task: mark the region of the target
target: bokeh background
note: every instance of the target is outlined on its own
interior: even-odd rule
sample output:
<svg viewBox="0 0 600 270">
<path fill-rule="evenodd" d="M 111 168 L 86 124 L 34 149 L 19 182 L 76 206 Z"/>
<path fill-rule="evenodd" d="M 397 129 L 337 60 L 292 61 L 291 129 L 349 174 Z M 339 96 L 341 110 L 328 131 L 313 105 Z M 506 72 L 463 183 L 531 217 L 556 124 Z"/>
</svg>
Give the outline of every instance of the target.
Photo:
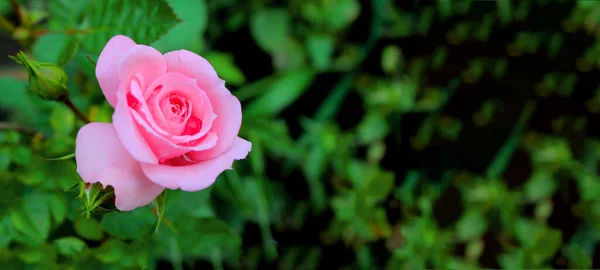
<svg viewBox="0 0 600 270">
<path fill-rule="evenodd" d="M 188 48 L 208 59 L 243 106 L 244 118 L 240 136 L 254 143 L 247 160 L 239 161 L 210 188 L 195 193 L 168 191 L 161 228 L 155 233 L 160 202 L 129 212 L 115 212 L 108 202 L 87 217 L 88 198 L 77 198 L 79 181 L 74 160 L 45 160 L 74 153 L 74 137 L 83 123 L 62 103 L 43 101 L 27 91 L 27 72 L 5 56 L 0 58 L 0 267 L 8 269 L 361 269 L 600 268 L 600 180 L 597 173 L 600 154 L 600 1 L 548 0 L 525 1 L 311 0 L 270 1 L 198 0 L 86 0 L 18 0 L 22 12 L 16 12 L 9 0 L 0 0 L 0 56 L 23 50 L 33 59 L 62 64 L 69 74 L 70 99 L 94 121 L 111 122 L 112 109 L 99 90 L 92 63 L 110 36 L 124 33 L 163 52 Z"/>
</svg>

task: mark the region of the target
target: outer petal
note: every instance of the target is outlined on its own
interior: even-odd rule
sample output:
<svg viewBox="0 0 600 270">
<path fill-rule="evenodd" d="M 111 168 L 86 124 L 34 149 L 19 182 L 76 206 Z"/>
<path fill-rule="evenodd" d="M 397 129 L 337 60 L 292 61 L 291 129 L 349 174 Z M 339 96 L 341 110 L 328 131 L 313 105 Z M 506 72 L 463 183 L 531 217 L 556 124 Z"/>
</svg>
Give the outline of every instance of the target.
<svg viewBox="0 0 600 270">
<path fill-rule="evenodd" d="M 119 82 L 128 84 L 130 80 L 137 76 L 141 75 L 144 80 L 140 80 L 140 85 L 141 89 L 145 89 L 157 78 L 166 72 L 167 68 L 165 60 L 160 52 L 151 47 L 143 45 L 136 45 L 125 53 L 118 63 L 118 68 L 117 72 L 119 77 Z"/>
<path fill-rule="evenodd" d="M 100 86 L 108 102 L 114 107 L 117 99 L 116 92 L 119 86 L 119 78 L 117 68 L 121 58 L 128 50 L 134 47 L 136 43 L 128 37 L 122 35 L 118 35 L 110 39 L 99 56 L 96 67 L 96 76 Z"/>
<path fill-rule="evenodd" d="M 157 164 L 158 160 L 147 143 L 145 141 L 131 115 L 123 89 L 117 92 L 117 105 L 113 114 L 113 124 L 118 137 L 125 148 L 134 159 L 140 162 L 146 163 Z"/>
<path fill-rule="evenodd" d="M 223 80 L 218 77 L 214 69 L 207 60 L 191 52 L 184 50 L 179 50 L 168 53 L 164 55 L 167 65 L 167 72 L 171 72 L 180 73 L 189 77 L 197 79 L 197 84 L 206 94 L 211 103 L 214 112 L 217 116 L 212 125 L 211 131 L 215 132 L 219 138 L 216 146 L 207 150 L 192 152 L 188 154 L 192 159 L 199 160 L 208 160 L 219 156 L 229 148 L 237 137 L 241 124 L 242 118 L 241 105 L 238 99 L 229 92 L 226 88 Z"/>
<path fill-rule="evenodd" d="M 166 188 L 173 189 L 181 188 L 186 191 L 195 191 L 203 189 L 211 185 L 222 172 L 232 167 L 233 161 L 243 159 L 247 156 L 251 149 L 252 143 L 238 137 L 233 143 L 230 148 L 225 151 L 221 156 L 213 159 L 200 162 L 193 165 L 185 166 L 172 166 L 162 165 L 142 164 L 142 169 L 145 175 L 152 181 Z"/>
<path fill-rule="evenodd" d="M 129 154 L 122 146 L 112 125 L 107 123 L 92 123 L 85 126 L 79 130 L 76 141 L 76 153 L 77 171 L 85 182 L 90 183 L 100 182 L 105 187 L 109 185 L 114 188 L 116 198 L 115 202 L 115 206 L 122 211 L 129 211 L 139 207 L 144 206 L 152 202 L 164 189 L 164 188 L 149 181 L 142 171 L 139 162 L 133 159 Z"/>
</svg>

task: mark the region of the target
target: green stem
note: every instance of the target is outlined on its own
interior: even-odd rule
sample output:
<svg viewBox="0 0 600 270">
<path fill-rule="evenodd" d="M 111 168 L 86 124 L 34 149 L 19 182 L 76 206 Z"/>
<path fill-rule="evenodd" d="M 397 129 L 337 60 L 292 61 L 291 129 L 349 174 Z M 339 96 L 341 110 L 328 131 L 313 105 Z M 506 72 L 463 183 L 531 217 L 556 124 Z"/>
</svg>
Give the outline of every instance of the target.
<svg viewBox="0 0 600 270">
<path fill-rule="evenodd" d="M 0 16 L 0 30 L 1 30 L 12 36 L 12 35 L 15 30 L 15 25 L 3 16 Z"/>
<path fill-rule="evenodd" d="M 17 124 L 16 123 L 0 122 L 0 130 L 12 130 L 23 133 L 28 134 L 34 136 L 41 133 L 39 133 L 33 130 L 28 129 Z"/>
<path fill-rule="evenodd" d="M 70 108 L 76 115 L 79 119 L 86 123 L 90 123 L 90 121 L 85 114 L 82 113 L 71 101 L 68 97 L 62 100 L 62 102 Z"/>
<path fill-rule="evenodd" d="M 536 107 L 536 102 L 532 100 L 528 101 L 511 133 L 506 141 L 495 156 L 491 163 L 488 167 L 485 175 L 489 178 L 498 178 L 503 174 L 507 167 L 517 147 L 521 137 L 531 118 Z"/>
</svg>

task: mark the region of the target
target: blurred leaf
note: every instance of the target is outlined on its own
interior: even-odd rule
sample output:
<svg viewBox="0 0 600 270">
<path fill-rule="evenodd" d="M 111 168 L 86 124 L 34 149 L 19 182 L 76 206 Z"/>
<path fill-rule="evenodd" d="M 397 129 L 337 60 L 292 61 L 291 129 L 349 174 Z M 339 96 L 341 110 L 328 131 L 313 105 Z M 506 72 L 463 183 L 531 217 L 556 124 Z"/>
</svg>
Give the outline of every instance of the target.
<svg viewBox="0 0 600 270">
<path fill-rule="evenodd" d="M 10 119 L 24 126 L 31 126 L 37 123 L 40 110 L 33 101 L 33 98 L 28 95 L 26 91 L 28 83 L 26 80 L 20 80 L 10 77 L 0 77 L 0 89 L 3 89 L 3 93 L 5 93 L 0 100 L 0 107 L 10 112 Z"/>
<path fill-rule="evenodd" d="M 87 218 L 83 217 L 74 222 L 74 228 L 77 234 L 88 240 L 99 241 L 104 238 L 104 232 L 102 227 L 100 223 L 96 220 L 92 218 Z"/>
<path fill-rule="evenodd" d="M 120 239 L 133 239 L 144 236 L 151 232 L 155 225 L 156 220 L 154 215 L 149 211 L 148 207 L 142 207 L 129 212 L 112 212 L 104 215 L 101 222 L 102 226 L 107 233 Z"/>
<path fill-rule="evenodd" d="M 266 52 L 273 52 L 277 50 L 281 44 L 285 43 L 289 36 L 291 31 L 291 20 L 287 11 L 283 9 L 277 9 L 273 8 L 271 9 L 261 9 L 251 15 L 250 20 L 250 31 L 255 42 Z"/>
<path fill-rule="evenodd" d="M 296 69 L 301 68 L 305 66 L 305 57 L 304 48 L 301 43 L 294 38 L 286 38 L 283 42 L 279 44 L 278 48 L 272 52 L 273 64 L 276 70 L 281 71 L 290 71 Z"/>
<path fill-rule="evenodd" d="M 63 222 L 66 217 L 67 213 L 65 212 L 67 211 L 66 206 L 66 200 L 64 195 L 60 193 L 55 193 L 57 194 L 49 194 L 47 198 L 48 202 L 47 203 L 52 215 L 53 221 L 54 219 L 55 224 L 59 225 Z"/>
<path fill-rule="evenodd" d="M 70 134 L 73 130 L 75 125 L 75 117 L 73 112 L 69 108 L 62 104 L 57 103 L 54 107 L 50 116 L 50 122 L 52 127 L 55 132 L 59 134 L 66 135 Z"/>
<path fill-rule="evenodd" d="M 226 83 L 237 86 L 245 83 L 246 79 L 244 75 L 240 69 L 236 66 L 232 55 L 226 53 L 215 51 L 211 51 L 205 55 L 206 60 L 213 66 L 220 78 L 226 81 Z"/>
<path fill-rule="evenodd" d="M 180 18 L 182 22 L 178 24 L 166 32 L 168 33 L 153 43 L 152 46 L 163 53 L 176 50 L 184 49 L 198 53 L 204 46 L 204 42 L 203 33 L 205 32 L 208 21 L 208 12 L 205 0 L 167 0 L 167 2 L 173 9 L 175 14 Z M 223 75 L 217 69 L 219 76 Z M 227 81 L 230 80 L 224 77 L 222 77 Z"/>
<path fill-rule="evenodd" d="M 562 248 L 562 254 L 567 258 L 568 262 L 569 269 L 588 269 L 592 268 L 592 259 L 580 246 L 576 245 L 569 245 Z"/>
<path fill-rule="evenodd" d="M 64 65 L 72 59 L 78 51 L 79 47 L 79 42 L 74 37 L 59 33 L 49 33 L 43 35 L 37 39 L 32 48 L 34 57 L 36 61 L 54 63 L 61 65 Z"/>
<path fill-rule="evenodd" d="M 464 241 L 468 241 L 481 236 L 486 232 L 488 224 L 486 219 L 480 211 L 471 210 L 462 215 L 462 216 L 456 225 L 456 231 L 458 239 Z"/>
<path fill-rule="evenodd" d="M 500 19 L 501 19 L 502 23 L 506 24 L 510 22 L 512 19 L 511 13 L 512 15 L 511 6 L 511 1 L 509 0 L 498 0 L 497 2 L 497 6 Z"/>
<path fill-rule="evenodd" d="M 14 238 L 15 232 L 15 230 L 11 221 L 10 216 L 3 216 L 0 220 L 0 249 L 5 249 L 3 248 L 9 247 L 8 246 Z"/>
<path fill-rule="evenodd" d="M 150 0 L 146 1 L 128 0 L 108 0 L 104 1 L 94 1 L 87 10 L 83 22 L 84 28 L 75 32 L 82 35 L 83 47 L 86 51 L 98 54 L 102 49 L 110 38 L 118 34 L 126 35 L 134 40 L 137 44 L 149 44 L 158 39 L 165 34 L 172 28 L 181 21 L 174 13 L 173 10 L 165 0 Z"/>
<path fill-rule="evenodd" d="M 248 106 L 245 108 L 245 114 L 255 116 L 260 115 L 276 115 L 286 108 L 299 98 L 313 81 L 315 75 L 313 71 L 308 69 L 300 69 L 286 73 L 275 81 L 265 90 L 265 94 L 258 98 Z"/>
<path fill-rule="evenodd" d="M 322 2 L 323 7 L 323 17 L 327 25 L 331 30 L 336 31 L 340 30 L 346 27 L 357 18 L 359 14 L 361 9 L 360 5 L 357 0 L 338 0 L 336 1 L 326 1 Z"/>
<path fill-rule="evenodd" d="M 118 239 L 110 238 L 99 247 L 95 250 L 94 255 L 99 261 L 106 263 L 113 263 L 121 261 L 126 255 L 128 250 L 126 245 Z"/>
<path fill-rule="evenodd" d="M 390 74 L 394 73 L 394 72 L 398 71 L 401 66 L 403 59 L 402 53 L 401 49 L 394 45 L 388 45 L 383 49 L 381 59 L 381 66 L 384 71 Z"/>
<path fill-rule="evenodd" d="M 525 264 L 526 256 L 523 250 L 521 249 L 517 249 L 515 250 L 514 250 L 509 253 L 500 255 L 498 261 L 502 269 L 526 269 Z"/>
<path fill-rule="evenodd" d="M 556 189 L 556 185 L 555 180 L 552 174 L 547 170 L 539 169 L 534 172 L 530 178 L 525 184 L 525 196 L 527 200 L 532 201 L 537 201 L 552 196 L 552 195 Z"/>
<path fill-rule="evenodd" d="M 48 237 L 50 230 L 50 211 L 45 194 L 28 192 L 23 195 L 23 203 L 22 208 L 14 210 L 11 214 L 12 223 L 15 229 L 21 233 L 25 237 L 23 241 L 33 246 L 36 246 L 40 244 Z"/>
<path fill-rule="evenodd" d="M 82 20 L 82 16 L 92 0 L 82 0 L 78 1 L 66 0 L 50 0 L 48 4 L 48 8 L 51 15 L 48 24 L 50 29 L 55 30 L 62 30 L 70 28 L 74 28 L 78 26 Z"/>
<path fill-rule="evenodd" d="M 388 123 L 381 115 L 374 113 L 368 113 L 365 117 L 360 123 L 357 128 L 357 134 L 361 143 L 369 144 L 375 141 L 384 139 L 387 135 L 389 131 Z"/>
<path fill-rule="evenodd" d="M 11 160 L 11 153 L 9 149 L 7 148 L 0 148 L 0 172 L 3 172 L 8 170 Z"/>
<path fill-rule="evenodd" d="M 559 53 L 564 41 L 563 35 L 560 33 L 554 33 L 551 37 L 549 42 L 548 49 L 548 54 L 550 58 L 554 57 Z"/>
<path fill-rule="evenodd" d="M 11 148 L 10 158 L 11 157 L 13 162 L 19 165 L 23 166 L 27 166 L 29 163 L 31 159 L 31 154 L 32 156 L 31 150 L 27 147 L 20 145 L 16 146 Z M 2 155 L 2 150 L 0 150 L 0 171 L 2 171 L 2 161 L 1 161 L 3 154 Z"/>
<path fill-rule="evenodd" d="M 55 240 L 54 243 L 57 247 L 60 253 L 61 254 L 70 257 L 80 253 L 80 252 L 87 247 L 86 243 L 79 239 L 75 237 L 69 236 L 70 237 L 66 237 L 60 238 Z"/>
<path fill-rule="evenodd" d="M 329 67 L 331 63 L 332 57 L 334 50 L 334 40 L 331 35 L 317 34 L 312 34 L 307 37 L 306 43 L 307 49 L 311 58 L 313 66 L 318 70 L 323 70 Z"/>
<path fill-rule="evenodd" d="M 254 132 L 249 133 L 249 139 L 252 143 L 252 150 L 249 154 L 248 158 L 250 162 L 252 170 L 256 176 L 265 176 L 265 158 L 263 150 L 263 144 L 258 134 Z"/>
</svg>

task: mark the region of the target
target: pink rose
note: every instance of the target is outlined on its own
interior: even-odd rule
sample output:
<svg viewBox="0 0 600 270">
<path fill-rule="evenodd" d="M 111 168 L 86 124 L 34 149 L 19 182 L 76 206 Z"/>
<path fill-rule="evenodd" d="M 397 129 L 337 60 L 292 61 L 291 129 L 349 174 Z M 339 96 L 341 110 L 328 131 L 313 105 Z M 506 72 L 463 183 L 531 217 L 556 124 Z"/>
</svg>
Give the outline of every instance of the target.
<svg viewBox="0 0 600 270">
<path fill-rule="evenodd" d="M 76 141 L 76 153 L 77 171 L 86 183 L 100 182 L 104 186 L 113 186 L 116 198 L 115 205 L 119 210 L 128 211 L 151 203 L 165 188 L 197 191 L 210 186 L 223 171 L 231 168 L 234 160 L 244 159 L 251 149 L 251 143 L 238 137 L 242 119 L 241 105 L 238 99 L 230 93 L 209 62 L 194 53 L 184 50 L 170 52 L 163 55 L 153 48 L 137 44 L 127 36 L 115 36 L 106 44 L 97 61 L 96 74 L 100 87 L 109 103 L 114 107 L 113 123 L 90 123 L 80 129 Z"/>
</svg>

